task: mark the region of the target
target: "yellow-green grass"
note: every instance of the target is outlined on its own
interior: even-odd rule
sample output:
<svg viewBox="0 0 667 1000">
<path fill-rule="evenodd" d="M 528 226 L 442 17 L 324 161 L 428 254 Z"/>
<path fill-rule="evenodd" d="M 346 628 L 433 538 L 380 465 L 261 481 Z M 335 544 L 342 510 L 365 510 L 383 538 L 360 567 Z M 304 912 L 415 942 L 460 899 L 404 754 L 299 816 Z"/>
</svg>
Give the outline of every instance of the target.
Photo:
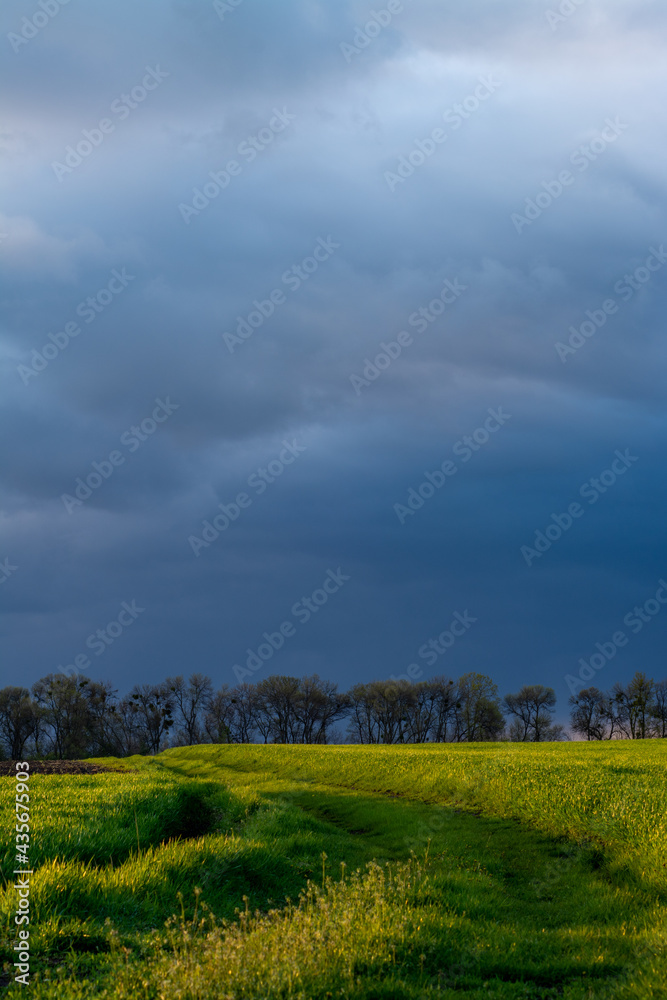
<svg viewBox="0 0 667 1000">
<path fill-rule="evenodd" d="M 417 747 L 202 747 L 171 750 L 156 758 L 113 761 L 114 767 L 137 768 L 124 774 L 44 779 L 35 810 L 50 806 L 49 835 L 33 885 L 33 997 L 158 1000 L 385 998 L 433 998 L 568 1000 L 653 1000 L 667 995 L 663 877 L 660 844 L 664 844 L 665 750 L 658 742 L 588 745 Z M 194 810 L 202 802 L 208 830 L 167 834 L 170 808 L 188 796 Z M 2 953 L 9 974 L 14 898 L 8 886 L 0 896 L 0 912 L 7 932 Z M 11 778 L 0 781 L 1 819 L 14 792 Z M 133 828 L 134 847 L 117 832 L 120 817 Z M 627 812 L 642 797 L 634 838 Z M 140 831 L 140 848 L 136 847 L 135 809 Z"/>
<path fill-rule="evenodd" d="M 173 837 L 206 832 L 215 819 L 214 798 L 218 809 L 223 807 L 224 793 L 219 783 L 185 780 L 160 768 L 153 768 L 152 772 L 68 776 L 35 774 L 28 780 L 29 794 L 30 856 L 31 867 L 37 868 L 49 860 L 109 861 L 116 864 L 135 852 Z M 16 864 L 13 833 L 16 821 L 14 802 L 14 780 L 7 778 L 0 781 L 0 828 L 3 832 L 0 849 L 0 872 L 3 882 L 12 879 L 12 871 L 21 865 Z"/>
<path fill-rule="evenodd" d="M 280 777 L 403 796 L 424 802 L 442 803 L 518 820 L 550 834 L 593 841 L 605 850 L 609 865 L 629 871 L 667 892 L 667 740 L 534 744 L 476 744 L 369 747 L 363 746 L 216 746 L 173 749 L 162 755 L 161 760 L 171 769 L 205 777 L 221 775 L 220 768 L 271 773 Z"/>
</svg>

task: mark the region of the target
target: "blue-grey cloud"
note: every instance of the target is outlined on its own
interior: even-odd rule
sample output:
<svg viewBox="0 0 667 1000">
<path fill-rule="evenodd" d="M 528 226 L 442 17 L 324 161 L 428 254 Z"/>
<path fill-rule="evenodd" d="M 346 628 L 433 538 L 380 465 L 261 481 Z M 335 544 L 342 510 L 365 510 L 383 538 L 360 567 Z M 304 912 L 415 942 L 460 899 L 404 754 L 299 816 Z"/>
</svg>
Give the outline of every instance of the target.
<svg viewBox="0 0 667 1000">
<path fill-rule="evenodd" d="M 341 682 L 400 673 L 459 610 L 479 621 L 429 672 L 488 671 L 505 691 L 532 680 L 554 685 L 564 708 L 567 674 L 663 576 L 663 516 L 665 244 L 663 11 L 654 3 L 585 1 L 562 20 L 546 17 L 562 4 L 407 2 L 366 34 L 372 10 L 366 3 L 244 0 L 227 11 L 202 1 L 84 6 L 74 0 L 25 28 L 40 9 L 11 0 L 2 12 L 4 121 L 0 142 L 6 192 L 0 217 L 2 549 L 17 567 L 1 586 L 6 647 L 3 683 L 26 683 L 73 660 L 90 634 L 115 617 L 122 602 L 136 600 L 146 611 L 90 668 L 124 690 L 136 680 L 199 669 L 232 684 L 234 668 L 332 568 L 350 575 L 349 583 L 272 658 L 271 671 L 318 672 Z M 660 622 L 654 622 L 605 668 L 604 686 L 641 668 L 661 674 Z M 579 498 L 585 513 L 528 566 L 520 551 Z M 628 448 L 638 461 L 592 504 L 579 491 Z M 458 471 L 401 522 L 395 509 L 449 458 Z M 197 555 L 189 541 L 241 494 L 252 501 Z M 464 462 L 465 440 L 500 406 L 512 417 Z M 306 449 L 276 476 L 267 471 L 287 441 Z M 175 403 L 169 418 L 151 425 L 157 399 Z"/>
</svg>

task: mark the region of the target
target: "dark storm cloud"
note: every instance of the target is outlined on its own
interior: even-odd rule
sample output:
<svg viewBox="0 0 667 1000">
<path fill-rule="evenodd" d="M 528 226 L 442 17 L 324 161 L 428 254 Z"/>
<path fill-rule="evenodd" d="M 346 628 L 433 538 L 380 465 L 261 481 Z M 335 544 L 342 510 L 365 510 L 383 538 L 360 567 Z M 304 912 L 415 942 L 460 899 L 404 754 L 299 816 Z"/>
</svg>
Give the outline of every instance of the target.
<svg viewBox="0 0 667 1000">
<path fill-rule="evenodd" d="M 663 322 L 665 300 L 662 66 L 663 11 L 655 4 L 584 2 L 552 27 L 545 16 L 559 4 L 409 2 L 363 44 L 372 9 L 362 3 L 243 1 L 221 18 L 212 3 L 67 5 L 16 52 L 7 38 L 33 10 L 12 2 L 3 10 L 5 120 L 0 142 L 6 194 L 0 225 L 2 381 L 2 551 L 18 567 L 2 586 L 8 649 L 6 684 L 19 676 L 27 683 L 73 659 L 89 634 L 116 616 L 121 602 L 135 599 L 146 610 L 90 670 L 124 688 L 135 681 L 198 668 L 233 684 L 233 668 L 332 568 L 351 580 L 269 665 L 275 672 L 319 672 L 342 682 L 402 672 L 422 645 L 466 609 L 479 620 L 431 672 L 488 671 L 506 690 L 533 679 L 554 685 L 563 703 L 572 666 L 666 572 L 660 561 L 664 495 Z M 639 458 L 531 567 L 519 551 L 612 462 L 617 448 Z M 420 508 L 400 522 L 394 509 L 500 406 L 512 417 Z M 606 685 L 640 667 L 661 672 L 658 623 L 607 667 Z M 189 539 L 244 490 L 253 502 L 196 556 Z M 63 501 L 116 451 L 123 458 L 80 504 Z M 306 449 L 277 475 L 261 480 L 287 441 Z M 177 407 L 148 433 L 157 399 Z M 155 89 L 140 88 L 151 67 Z"/>
</svg>

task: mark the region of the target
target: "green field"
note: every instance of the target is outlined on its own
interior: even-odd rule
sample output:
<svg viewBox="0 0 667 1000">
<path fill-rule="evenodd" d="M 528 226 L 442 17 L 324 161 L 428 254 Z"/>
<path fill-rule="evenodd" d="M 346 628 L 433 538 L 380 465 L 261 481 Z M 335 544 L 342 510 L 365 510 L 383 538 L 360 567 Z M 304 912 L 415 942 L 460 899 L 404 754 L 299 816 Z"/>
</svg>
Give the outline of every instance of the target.
<svg viewBox="0 0 667 1000">
<path fill-rule="evenodd" d="M 646 1000 L 667 996 L 666 916 L 667 882 L 667 744 L 652 740 L 604 743 L 427 745 L 407 747 L 207 746 L 171 750 L 157 757 L 107 761 L 125 772 L 90 776 L 34 776 L 30 779 L 32 824 L 31 993 L 36 998 L 302 998 L 538 998 Z M 14 781 L 3 777 L 0 781 L 0 817 L 3 824 L 2 955 L 5 984 L 13 974 Z M 25 987 L 11 983 L 6 994 L 14 997 Z"/>
</svg>

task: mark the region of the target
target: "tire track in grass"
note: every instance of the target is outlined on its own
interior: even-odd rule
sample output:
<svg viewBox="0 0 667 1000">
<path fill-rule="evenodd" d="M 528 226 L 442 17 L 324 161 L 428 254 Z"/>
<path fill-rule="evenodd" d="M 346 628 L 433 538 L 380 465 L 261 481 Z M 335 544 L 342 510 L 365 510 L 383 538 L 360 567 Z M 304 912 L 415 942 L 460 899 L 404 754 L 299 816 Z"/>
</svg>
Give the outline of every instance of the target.
<svg viewBox="0 0 667 1000">
<path fill-rule="evenodd" d="M 603 855 L 591 842 L 553 838 L 517 822 L 395 796 L 309 782 L 276 778 L 264 770 L 255 780 L 271 789 L 266 794 L 285 798 L 290 807 L 329 826 L 339 836 L 344 832 L 359 856 L 400 863 L 414 852 L 427 863 L 431 886 L 429 900 L 438 915 L 434 918 L 432 910 L 420 936 L 419 926 L 411 942 L 401 942 L 403 961 L 409 966 L 414 949 L 421 948 L 433 982 L 441 989 L 465 990 L 470 997 L 494 983 L 508 988 L 497 996 L 556 997 L 612 997 L 636 964 L 636 956 L 657 920 L 659 909 L 655 893 L 606 872 Z M 252 780 L 251 774 L 222 767 L 218 773 L 223 781 Z M 179 761 L 178 772 L 201 775 L 195 764 Z M 333 874 L 335 857 L 324 858 L 327 872 Z M 433 943 L 440 925 L 445 945 Z"/>
</svg>

